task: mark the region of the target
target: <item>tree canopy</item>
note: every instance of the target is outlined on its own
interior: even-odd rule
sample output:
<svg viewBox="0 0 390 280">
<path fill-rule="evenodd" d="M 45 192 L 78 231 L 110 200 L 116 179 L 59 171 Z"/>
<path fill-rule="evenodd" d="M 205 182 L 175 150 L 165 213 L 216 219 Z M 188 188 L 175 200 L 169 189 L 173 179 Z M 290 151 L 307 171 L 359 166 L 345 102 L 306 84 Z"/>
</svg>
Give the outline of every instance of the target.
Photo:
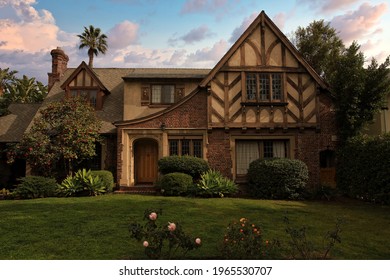
<svg viewBox="0 0 390 280">
<path fill-rule="evenodd" d="M 46 108 L 40 110 L 40 114 L 34 121 L 32 126 L 29 131 L 25 133 L 21 141 L 9 149 L 8 157 L 11 164 L 16 157 L 23 158 L 30 164 L 34 172 L 38 174 L 47 176 L 52 175 L 59 169 L 66 170 L 67 174 L 71 173 L 75 165 L 83 160 L 94 156 L 96 143 L 100 140 L 99 131 L 101 124 L 97 117 L 93 108 L 82 98 L 67 98 L 62 101 L 50 103 Z"/>
<path fill-rule="evenodd" d="M 322 20 L 313 22 L 306 28 L 299 27 L 295 33 L 295 38 L 293 38 L 298 49 L 304 57 L 312 66 L 330 85 L 330 89 L 336 98 L 336 116 L 339 128 L 339 134 L 342 142 L 351 137 L 361 133 L 364 127 L 373 120 L 374 115 L 383 107 L 385 98 L 390 92 L 390 65 L 389 56 L 381 65 L 373 58 L 366 67 L 366 59 L 357 42 L 353 42 L 347 49 L 337 34 L 336 30 Z"/>
<path fill-rule="evenodd" d="M 81 35 L 76 35 L 79 37 L 80 41 L 79 49 L 87 48 L 88 50 L 89 62 L 89 67 L 93 68 L 93 62 L 94 56 L 96 56 L 100 53 L 105 54 L 107 50 L 108 46 L 107 41 L 107 36 L 101 32 L 100 28 L 95 28 L 94 26 L 90 25 L 88 28 L 84 26 L 84 31 Z"/>
</svg>

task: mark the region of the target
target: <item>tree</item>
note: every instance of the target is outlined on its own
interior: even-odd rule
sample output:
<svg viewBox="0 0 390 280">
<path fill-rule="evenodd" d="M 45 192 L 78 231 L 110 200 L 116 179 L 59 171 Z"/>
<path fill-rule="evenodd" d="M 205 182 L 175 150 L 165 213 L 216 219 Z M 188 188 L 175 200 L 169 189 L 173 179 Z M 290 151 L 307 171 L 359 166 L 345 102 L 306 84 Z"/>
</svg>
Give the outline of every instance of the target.
<svg viewBox="0 0 390 280">
<path fill-rule="evenodd" d="M 328 78 L 329 74 L 333 73 L 334 67 L 334 63 L 341 54 L 344 49 L 344 45 L 341 39 L 338 37 L 336 29 L 332 28 L 329 23 L 325 24 L 324 20 L 320 20 L 311 22 L 306 28 L 300 27 L 295 31 L 293 40 L 295 43 L 298 49 L 307 61 L 316 71 L 320 75 L 324 78 Z"/>
<path fill-rule="evenodd" d="M 9 94 L 9 88 L 12 83 L 17 79 L 15 75 L 18 71 L 10 71 L 9 68 L 1 69 L 0 67 L 0 116 L 6 115 L 8 112 L 8 107 L 11 102 L 11 100 Z"/>
<path fill-rule="evenodd" d="M 99 131 L 101 124 L 96 115 L 94 110 L 84 98 L 68 98 L 62 101 L 50 103 L 46 108 L 40 110 L 40 115 L 35 120 L 30 130 L 25 133 L 21 141 L 9 149 L 8 156 L 10 164 L 18 157 L 23 158 L 29 163 L 36 174 L 51 176 L 59 169 L 66 170 L 67 174 L 71 174 L 75 165 L 85 159 L 87 159 L 96 155 L 95 150 L 96 142 L 100 141 Z"/>
<path fill-rule="evenodd" d="M 375 59 L 372 59 L 370 64 L 364 68 L 365 59 L 364 54 L 359 51 L 360 47 L 355 41 L 349 48 L 345 50 L 335 63 L 335 72 L 330 82 L 333 91 L 337 94 L 336 111 L 336 115 L 340 130 L 340 136 L 342 141 L 357 135 L 361 132 L 365 125 L 372 121 L 374 116 L 383 106 L 385 98 L 390 92 L 390 61 L 388 57 L 385 62 L 379 65 Z"/>
<path fill-rule="evenodd" d="M 47 94 L 48 90 L 47 86 L 43 85 L 42 83 L 38 81 L 34 78 L 29 78 L 24 74 L 22 79 L 17 79 L 13 82 L 9 88 L 9 92 L 12 102 L 21 103 L 33 103 L 42 102 Z"/>
<path fill-rule="evenodd" d="M 106 42 L 107 37 L 105 34 L 101 34 L 101 32 L 100 28 L 96 28 L 90 24 L 89 28 L 85 27 L 84 28 L 84 32 L 80 35 L 76 35 L 80 38 L 80 42 L 79 49 L 86 48 L 88 48 L 89 63 L 89 67 L 93 68 L 93 63 L 94 55 L 97 55 L 96 56 L 100 53 L 105 54 L 107 50 L 108 46 L 107 41 Z"/>
<path fill-rule="evenodd" d="M 389 58 L 383 63 L 379 65 L 374 58 L 366 68 L 364 55 L 360 50 L 360 46 L 354 41 L 350 47 L 346 48 L 333 27 L 321 20 L 319 21 L 314 21 L 306 28 L 299 27 L 295 33 L 296 38 L 293 38 L 299 51 L 312 66 L 329 84 L 331 90 L 336 97 L 335 103 L 336 109 L 336 117 L 338 122 L 340 139 L 342 143 L 350 137 L 359 134 L 366 125 L 371 122 L 376 112 L 380 110 L 383 104 L 385 98 L 390 92 L 390 79 Z"/>
</svg>

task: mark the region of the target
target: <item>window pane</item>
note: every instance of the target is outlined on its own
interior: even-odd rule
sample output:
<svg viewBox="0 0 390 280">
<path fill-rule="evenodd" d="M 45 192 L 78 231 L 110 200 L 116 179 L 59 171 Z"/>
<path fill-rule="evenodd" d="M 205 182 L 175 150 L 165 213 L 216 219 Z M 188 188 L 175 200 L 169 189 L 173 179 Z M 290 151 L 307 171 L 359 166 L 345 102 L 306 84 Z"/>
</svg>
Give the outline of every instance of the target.
<svg viewBox="0 0 390 280">
<path fill-rule="evenodd" d="M 181 155 L 190 155 L 190 140 L 183 139 L 182 141 L 181 139 Z"/>
<path fill-rule="evenodd" d="M 264 158 L 273 158 L 273 142 L 271 141 L 264 141 L 263 146 Z"/>
<path fill-rule="evenodd" d="M 272 74 L 272 98 L 276 100 L 281 100 L 282 98 L 282 83 L 281 74 Z"/>
<path fill-rule="evenodd" d="M 169 153 L 171 156 L 174 155 L 179 155 L 178 144 L 179 141 L 177 140 L 169 140 Z"/>
<path fill-rule="evenodd" d="M 255 100 L 256 98 L 256 90 L 257 86 L 256 81 L 256 74 L 250 73 L 249 72 L 246 76 L 246 84 L 247 100 Z"/>
<path fill-rule="evenodd" d="M 161 103 L 161 85 L 153 85 L 152 88 L 152 103 Z"/>
<path fill-rule="evenodd" d="M 269 80 L 269 75 L 267 74 L 260 74 L 259 78 L 260 82 L 260 99 L 263 100 L 269 100 L 270 97 L 269 92 L 270 88 L 269 90 L 270 85 Z"/>
<path fill-rule="evenodd" d="M 174 103 L 174 86 L 172 85 L 163 85 L 162 88 L 161 92 L 162 96 L 162 103 L 168 104 L 169 103 Z"/>
<path fill-rule="evenodd" d="M 257 141 L 238 141 L 236 146 L 237 168 L 237 174 L 242 175 L 247 174 L 248 169 L 251 162 L 259 158 L 259 154 L 258 143 Z"/>
<path fill-rule="evenodd" d="M 202 158 L 202 140 L 193 140 L 193 156 L 197 157 Z"/>
<path fill-rule="evenodd" d="M 89 91 L 90 102 L 91 106 L 96 107 L 97 99 L 97 92 L 96 90 L 93 90 Z"/>
<path fill-rule="evenodd" d="M 273 157 L 278 158 L 285 158 L 286 156 L 286 141 L 273 141 Z"/>
</svg>

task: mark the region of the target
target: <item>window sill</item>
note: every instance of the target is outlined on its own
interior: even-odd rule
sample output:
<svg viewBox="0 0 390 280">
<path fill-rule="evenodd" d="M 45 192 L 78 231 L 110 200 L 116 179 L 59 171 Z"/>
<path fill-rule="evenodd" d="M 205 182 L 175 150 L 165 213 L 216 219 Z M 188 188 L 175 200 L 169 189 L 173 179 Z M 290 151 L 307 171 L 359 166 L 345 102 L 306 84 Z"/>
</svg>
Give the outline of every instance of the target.
<svg viewBox="0 0 390 280">
<path fill-rule="evenodd" d="M 288 105 L 288 102 L 276 102 L 260 101 L 261 102 L 253 101 L 249 101 L 245 102 L 241 102 L 241 105 L 244 106 L 272 106 L 283 107 Z"/>
</svg>

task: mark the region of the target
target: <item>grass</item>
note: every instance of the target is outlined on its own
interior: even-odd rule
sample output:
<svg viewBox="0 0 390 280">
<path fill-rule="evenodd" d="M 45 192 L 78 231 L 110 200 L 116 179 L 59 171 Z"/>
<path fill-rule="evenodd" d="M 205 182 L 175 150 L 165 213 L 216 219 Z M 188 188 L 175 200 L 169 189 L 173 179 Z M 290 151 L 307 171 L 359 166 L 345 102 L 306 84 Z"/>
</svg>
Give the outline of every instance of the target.
<svg viewBox="0 0 390 280">
<path fill-rule="evenodd" d="M 189 252 L 187 259 L 220 259 L 218 245 L 222 241 L 226 226 L 232 221 L 245 217 L 262 226 L 264 239 L 278 238 L 285 246 L 289 240 L 285 232 L 284 216 L 288 217 L 295 229 L 306 225 L 308 238 L 317 247 L 322 246 L 323 237 L 327 231 L 333 229 L 336 219 L 341 217 L 347 222 L 343 225 L 341 235 L 342 243 L 337 245 L 331 253 L 331 259 L 390 259 L 390 253 L 390 207 L 370 204 L 359 201 L 348 200 L 335 202 L 313 202 L 275 201 L 225 198 L 221 199 L 195 199 L 189 198 L 128 195 L 107 195 L 96 197 L 72 198 L 52 198 L 29 200 L 0 201 L 0 259 L 29 260 L 33 259 L 90 260 L 146 259 L 142 245 L 130 237 L 127 226 L 134 221 L 142 222 L 143 211 L 148 208 L 160 208 L 164 211 L 158 222 L 180 222 L 187 234 L 201 238 L 203 246 L 197 250 Z"/>
</svg>

